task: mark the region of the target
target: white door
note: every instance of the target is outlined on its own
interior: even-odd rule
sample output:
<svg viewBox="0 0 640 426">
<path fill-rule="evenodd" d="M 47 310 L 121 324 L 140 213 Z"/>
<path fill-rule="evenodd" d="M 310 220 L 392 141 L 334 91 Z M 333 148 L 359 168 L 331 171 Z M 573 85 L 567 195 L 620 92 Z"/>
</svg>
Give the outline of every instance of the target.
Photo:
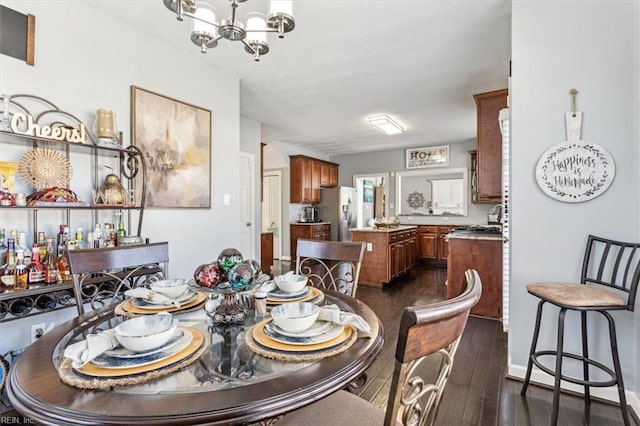
<svg viewBox="0 0 640 426">
<path fill-rule="evenodd" d="M 281 235 L 282 224 L 281 203 L 281 171 L 270 171 L 263 174 L 263 191 L 262 214 L 262 232 L 273 232 L 274 248 L 274 259 L 280 259 L 282 250 Z"/>
<path fill-rule="evenodd" d="M 254 155 L 250 153 L 240 152 L 239 161 L 239 170 L 240 182 L 239 187 L 240 237 L 238 250 L 240 251 L 245 259 L 255 259 L 255 235 L 254 214 L 255 210 L 254 193 Z"/>
</svg>

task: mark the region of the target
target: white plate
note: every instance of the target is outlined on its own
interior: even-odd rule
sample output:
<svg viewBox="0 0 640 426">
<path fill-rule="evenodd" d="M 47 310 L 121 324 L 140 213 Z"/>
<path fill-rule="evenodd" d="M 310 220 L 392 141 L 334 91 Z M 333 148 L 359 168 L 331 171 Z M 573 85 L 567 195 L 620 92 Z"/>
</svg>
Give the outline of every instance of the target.
<svg viewBox="0 0 640 426">
<path fill-rule="evenodd" d="M 301 290 L 293 293 L 288 293 L 281 290 L 277 289 L 268 293 L 267 297 L 272 300 L 289 300 L 298 298 L 302 298 L 308 295 L 311 289 L 307 286 Z"/>
<path fill-rule="evenodd" d="M 334 324 L 330 322 L 326 321 L 322 321 L 318 320 L 308 329 L 301 332 L 296 333 L 284 330 L 277 325 L 272 321 L 268 323 L 273 329 L 277 333 L 284 336 L 295 337 L 313 337 L 324 333 L 328 331 Z"/>
<path fill-rule="evenodd" d="M 143 309 L 157 309 L 163 307 L 172 307 L 174 303 L 169 303 L 154 301 L 144 298 L 132 298 L 132 304 L 137 307 Z M 176 301 L 183 305 L 192 301 L 197 296 L 197 292 L 190 290 L 188 290 L 185 294 L 178 298 Z"/>
<path fill-rule="evenodd" d="M 279 332 L 280 329 L 271 322 L 267 322 L 264 326 L 264 334 L 275 341 L 291 345 L 306 345 L 323 343 L 335 338 L 341 334 L 344 330 L 345 325 L 336 324 L 325 321 L 322 327 L 329 327 L 324 332 L 311 336 L 307 336 L 299 334 L 295 335 L 290 334 L 284 335 Z"/>
<path fill-rule="evenodd" d="M 91 364 L 104 368 L 113 369 L 124 369 L 134 367 L 139 367 L 160 361 L 174 355 L 188 347 L 193 339 L 193 334 L 187 331 L 181 330 L 182 334 L 180 338 L 173 344 L 169 347 L 161 347 L 159 351 L 155 351 L 151 353 L 146 353 L 142 356 L 133 358 L 128 358 L 116 357 L 103 354 L 90 361 Z"/>
</svg>

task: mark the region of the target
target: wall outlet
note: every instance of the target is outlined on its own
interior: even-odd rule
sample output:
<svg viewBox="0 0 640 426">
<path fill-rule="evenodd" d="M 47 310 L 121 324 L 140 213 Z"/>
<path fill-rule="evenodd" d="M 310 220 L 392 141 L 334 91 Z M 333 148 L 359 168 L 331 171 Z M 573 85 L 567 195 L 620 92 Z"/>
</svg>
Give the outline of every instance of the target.
<svg viewBox="0 0 640 426">
<path fill-rule="evenodd" d="M 33 343 L 34 342 L 44 334 L 46 329 L 46 323 L 39 323 L 37 324 L 33 324 L 31 327 L 31 343 Z"/>
<path fill-rule="evenodd" d="M 367 249 L 367 251 L 372 251 L 373 249 L 373 244 L 370 242 L 368 242 L 366 247 Z"/>
</svg>

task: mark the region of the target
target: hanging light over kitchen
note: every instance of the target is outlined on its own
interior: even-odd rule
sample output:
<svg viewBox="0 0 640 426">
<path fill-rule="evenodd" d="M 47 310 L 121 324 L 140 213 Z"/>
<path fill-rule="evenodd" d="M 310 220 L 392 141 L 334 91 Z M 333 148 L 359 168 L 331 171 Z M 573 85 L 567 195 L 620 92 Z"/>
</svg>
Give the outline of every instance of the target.
<svg viewBox="0 0 640 426">
<path fill-rule="evenodd" d="M 163 0 L 164 5 L 170 10 L 175 13 L 178 21 L 183 21 L 185 16 L 193 19 L 193 29 L 191 35 L 191 41 L 200 47 L 202 53 L 207 53 L 208 49 L 216 47 L 219 39 L 225 39 L 231 41 L 241 41 L 244 45 L 247 52 L 253 55 L 255 61 L 260 61 L 260 56 L 269 52 L 269 46 L 267 42 L 267 32 L 277 32 L 279 37 L 284 39 L 284 34 L 291 31 L 295 28 L 295 21 L 292 14 L 292 0 L 271 0 L 269 14 L 266 19 L 256 14 L 250 14 L 246 24 L 236 18 L 237 9 L 240 3 L 246 2 L 246 0 L 229 0 L 230 9 L 228 18 L 216 22 L 216 11 L 210 4 L 195 0 Z"/>
</svg>

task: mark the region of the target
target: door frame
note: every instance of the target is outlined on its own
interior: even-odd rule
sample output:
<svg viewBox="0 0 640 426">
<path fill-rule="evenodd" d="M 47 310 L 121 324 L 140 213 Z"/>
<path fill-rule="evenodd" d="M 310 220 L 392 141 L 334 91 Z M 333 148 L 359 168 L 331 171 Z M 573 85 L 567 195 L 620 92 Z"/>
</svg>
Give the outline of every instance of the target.
<svg viewBox="0 0 640 426">
<path fill-rule="evenodd" d="M 282 251 L 283 245 L 282 214 L 283 210 L 282 205 L 282 170 L 270 170 L 263 172 L 263 177 L 269 177 L 273 176 L 277 177 L 278 181 L 277 190 L 278 188 L 277 197 L 277 203 L 280 213 L 277 217 L 276 224 L 279 234 L 278 238 L 279 246 L 277 251 L 274 244 L 274 248 L 274 258 L 281 260 L 283 252 Z M 278 251 L 279 255 L 277 258 L 275 255 Z M 262 217 L 262 208 L 261 210 L 261 219 Z M 267 229 L 265 226 L 265 230 Z M 260 224 L 265 225 L 267 224 Z M 264 204 L 264 198 L 263 201 Z"/>
<path fill-rule="evenodd" d="M 245 200 L 247 209 L 248 209 L 250 221 L 249 240 L 250 254 L 243 253 L 244 258 L 251 259 L 255 259 L 256 249 L 256 228 L 255 224 L 259 223 L 260 217 L 256 217 L 255 198 L 256 191 L 255 190 L 255 155 L 252 153 L 241 151 L 239 153 L 239 162 L 243 157 L 247 159 L 249 163 L 249 194 L 246 194 L 247 200 Z M 239 222 L 239 227 L 246 227 L 246 223 Z M 240 219 L 242 220 L 244 216 L 243 212 L 240 212 Z"/>
</svg>

